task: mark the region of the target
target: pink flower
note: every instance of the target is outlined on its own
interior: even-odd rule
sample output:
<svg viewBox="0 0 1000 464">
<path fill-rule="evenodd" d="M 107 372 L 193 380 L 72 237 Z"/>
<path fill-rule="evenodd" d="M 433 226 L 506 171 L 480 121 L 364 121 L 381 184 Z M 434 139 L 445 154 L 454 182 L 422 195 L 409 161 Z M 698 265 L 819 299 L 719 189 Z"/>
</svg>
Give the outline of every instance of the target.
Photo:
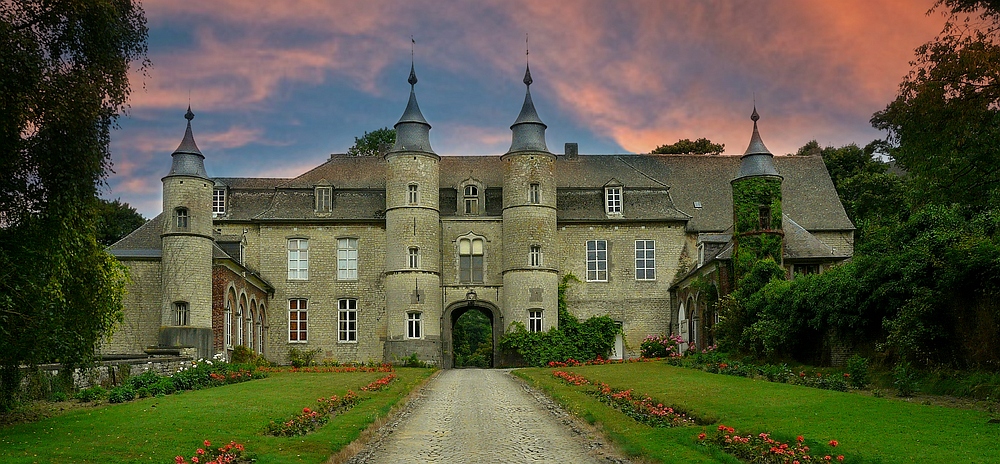
<svg viewBox="0 0 1000 464">
<path fill-rule="evenodd" d="M 185 458 L 181 456 L 176 456 L 175 459 L 175 464 L 181 464 L 185 463 Z"/>
<path fill-rule="evenodd" d="M 196 453 L 200 455 L 204 455 L 205 454 L 205 450 L 201 448 L 197 449 Z"/>
</svg>

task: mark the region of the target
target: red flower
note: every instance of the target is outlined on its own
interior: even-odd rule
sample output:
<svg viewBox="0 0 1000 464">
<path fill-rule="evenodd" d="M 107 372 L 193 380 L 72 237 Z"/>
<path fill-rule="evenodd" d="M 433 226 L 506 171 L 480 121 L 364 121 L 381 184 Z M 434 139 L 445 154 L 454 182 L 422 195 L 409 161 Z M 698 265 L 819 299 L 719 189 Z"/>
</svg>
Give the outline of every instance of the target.
<svg viewBox="0 0 1000 464">
<path fill-rule="evenodd" d="M 198 455 L 203 455 L 205 454 L 205 450 L 201 448 L 200 448 L 196 451 Z"/>
<path fill-rule="evenodd" d="M 206 448 L 211 446 L 211 445 L 210 441 L 206 440 L 205 439 L 204 444 Z"/>
<path fill-rule="evenodd" d="M 844 456 L 842 455 L 838 455 L 836 459 L 841 462 L 844 461 Z"/>
<path fill-rule="evenodd" d="M 800 435 L 797 437 L 797 441 L 800 443 L 802 443 L 804 441 L 804 437 Z"/>
<path fill-rule="evenodd" d="M 701 433 L 698 435 L 698 439 L 700 440 L 704 440 L 706 438 L 706 434 L 705 433 Z"/>
<path fill-rule="evenodd" d="M 176 456 L 175 459 L 175 464 L 181 464 L 185 463 L 185 458 L 181 456 Z"/>
<path fill-rule="evenodd" d="M 839 444 L 837 440 L 831 440 L 829 443 L 829 444 L 831 447 L 835 447 Z"/>
<path fill-rule="evenodd" d="M 825 455 L 827 456 L 824 456 L 824 460 L 829 461 L 833 458 L 829 455 Z"/>
</svg>

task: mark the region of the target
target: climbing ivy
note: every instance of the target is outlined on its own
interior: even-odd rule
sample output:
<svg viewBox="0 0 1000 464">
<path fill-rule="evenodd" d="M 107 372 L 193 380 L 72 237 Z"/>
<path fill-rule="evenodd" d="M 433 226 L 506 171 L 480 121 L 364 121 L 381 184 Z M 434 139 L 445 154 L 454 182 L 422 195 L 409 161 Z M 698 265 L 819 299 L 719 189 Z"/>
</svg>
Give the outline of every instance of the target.
<svg viewBox="0 0 1000 464">
<path fill-rule="evenodd" d="M 738 279 L 747 273 L 757 261 L 768 258 L 780 263 L 782 252 L 782 238 L 781 225 L 782 215 L 781 192 L 781 179 L 776 177 L 753 177 L 738 180 L 732 183 L 735 239 L 734 257 L 733 261 L 735 274 Z M 769 227 L 761 228 L 761 207 L 769 208 Z"/>
<path fill-rule="evenodd" d="M 613 348 L 616 336 L 621 330 L 609 316 L 594 316 L 582 322 L 569 312 L 566 297 L 566 293 L 571 284 L 580 280 L 572 274 L 565 274 L 559 283 L 558 293 L 559 328 L 553 328 L 546 332 L 529 332 L 522 322 L 516 321 L 511 324 L 507 332 L 500 340 L 500 349 L 504 351 L 507 359 L 514 355 L 521 358 L 526 365 L 542 366 L 551 361 L 564 361 L 568 359 L 574 359 L 582 361 L 595 359 L 599 356 L 607 357 Z"/>
</svg>

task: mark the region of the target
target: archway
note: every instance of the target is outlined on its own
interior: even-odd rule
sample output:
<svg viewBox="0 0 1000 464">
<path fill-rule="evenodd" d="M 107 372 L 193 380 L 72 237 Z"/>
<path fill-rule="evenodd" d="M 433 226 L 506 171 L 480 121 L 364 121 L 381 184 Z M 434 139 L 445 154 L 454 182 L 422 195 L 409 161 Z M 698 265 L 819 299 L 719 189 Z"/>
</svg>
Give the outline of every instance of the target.
<svg viewBox="0 0 1000 464">
<path fill-rule="evenodd" d="M 454 349 L 453 342 L 454 328 L 459 319 L 469 311 L 477 311 L 489 318 L 492 334 L 492 350 L 489 366 L 494 367 L 499 364 L 499 340 L 505 326 L 503 317 L 498 307 L 489 302 L 477 300 L 466 300 L 450 304 L 443 313 L 441 322 L 442 330 L 442 367 L 448 369 L 454 367 Z"/>
</svg>

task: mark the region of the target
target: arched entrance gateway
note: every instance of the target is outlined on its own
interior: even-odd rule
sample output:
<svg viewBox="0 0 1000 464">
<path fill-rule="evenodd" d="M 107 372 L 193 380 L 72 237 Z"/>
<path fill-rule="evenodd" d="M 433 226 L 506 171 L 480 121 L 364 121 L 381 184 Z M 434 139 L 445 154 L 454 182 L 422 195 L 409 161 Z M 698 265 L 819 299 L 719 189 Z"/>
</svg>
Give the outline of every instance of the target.
<svg viewBox="0 0 1000 464">
<path fill-rule="evenodd" d="M 441 323 L 442 331 L 442 368 L 449 369 L 454 367 L 453 330 L 456 323 L 461 316 L 469 311 L 478 311 L 485 315 L 490 321 L 492 330 L 492 358 L 491 367 L 497 366 L 499 362 L 499 353 L 498 349 L 500 336 L 502 335 L 505 325 L 503 316 L 500 310 L 495 304 L 481 300 L 461 300 L 447 306 L 443 314 Z"/>
</svg>

